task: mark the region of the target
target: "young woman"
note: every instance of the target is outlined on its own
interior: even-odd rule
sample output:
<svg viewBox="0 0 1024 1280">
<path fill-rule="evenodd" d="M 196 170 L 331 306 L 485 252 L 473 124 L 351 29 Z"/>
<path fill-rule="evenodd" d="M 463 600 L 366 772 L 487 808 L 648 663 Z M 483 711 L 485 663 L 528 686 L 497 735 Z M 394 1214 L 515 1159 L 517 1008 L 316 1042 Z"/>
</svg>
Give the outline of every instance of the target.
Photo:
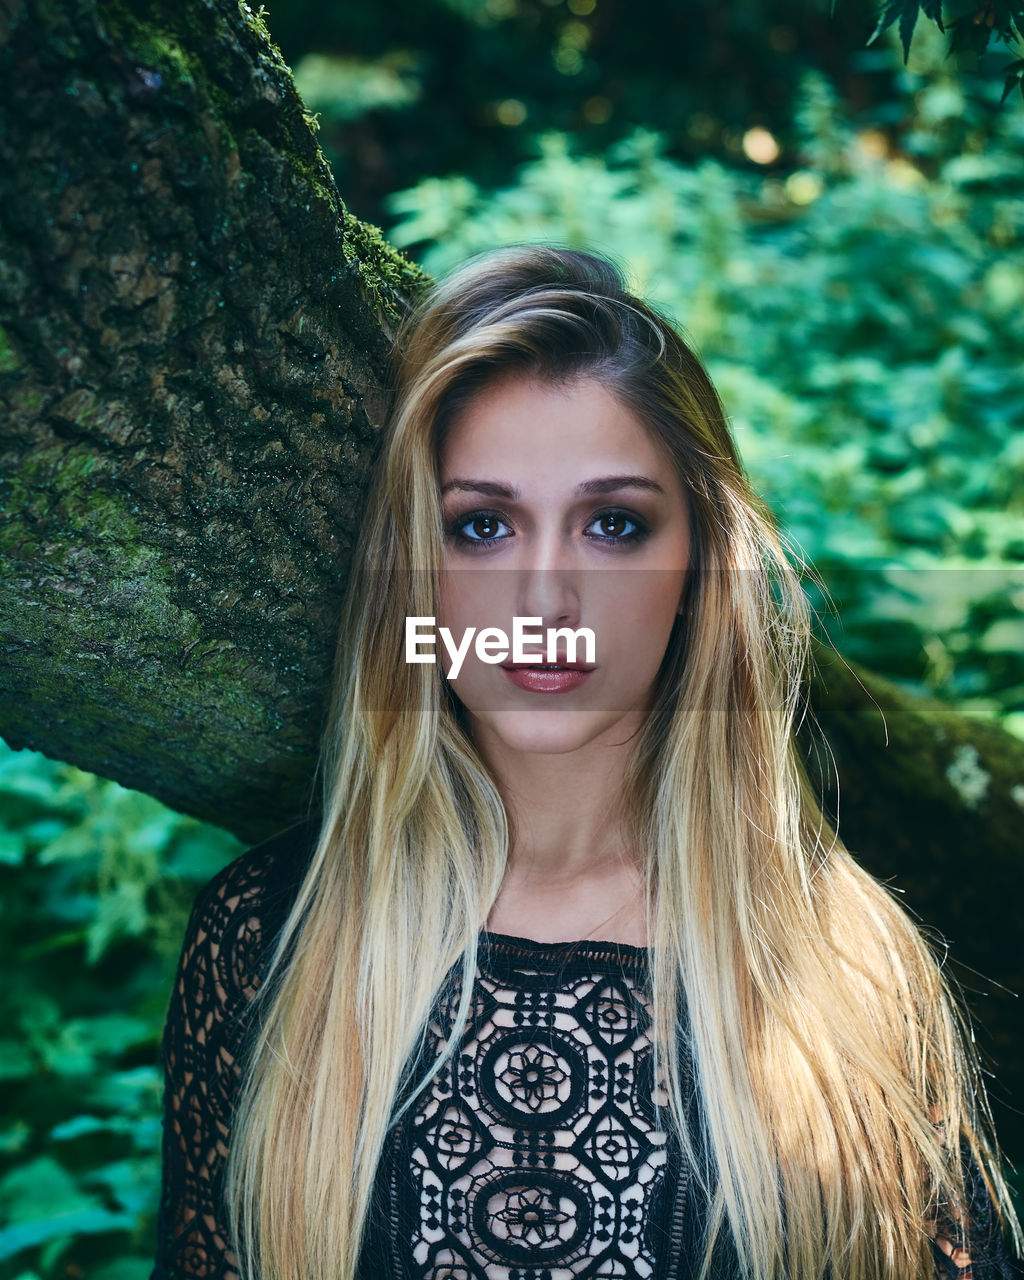
<svg viewBox="0 0 1024 1280">
<path fill-rule="evenodd" d="M 164 1186 L 157 1276 L 322 1280 L 622 1277 L 887 1278 L 1011 1276 L 1019 1234 L 991 1136 L 976 1062 L 936 960 L 895 899 L 853 861 L 817 808 L 793 748 L 809 622 L 798 581 L 765 509 L 748 488 L 717 397 L 699 361 L 667 323 L 625 289 L 611 266 L 582 253 L 525 247 L 476 260 L 435 290 L 399 337 L 397 391 L 346 606 L 323 770 L 323 812 L 244 855 L 211 881 L 193 910 L 167 1024 Z M 595 649 L 570 652 L 570 633 L 588 629 Z M 518 653 L 500 643 L 526 627 Z"/>
</svg>

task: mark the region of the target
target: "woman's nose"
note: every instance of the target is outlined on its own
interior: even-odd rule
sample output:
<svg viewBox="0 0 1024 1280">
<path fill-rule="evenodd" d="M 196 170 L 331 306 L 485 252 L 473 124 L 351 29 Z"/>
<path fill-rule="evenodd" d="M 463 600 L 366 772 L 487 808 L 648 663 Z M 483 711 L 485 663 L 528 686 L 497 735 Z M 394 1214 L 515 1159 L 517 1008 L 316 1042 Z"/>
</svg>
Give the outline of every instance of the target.
<svg viewBox="0 0 1024 1280">
<path fill-rule="evenodd" d="M 534 564 L 520 570 L 520 579 L 516 612 L 518 616 L 540 617 L 542 627 L 559 625 L 578 626 L 581 612 L 579 571 L 568 567 Z"/>
</svg>

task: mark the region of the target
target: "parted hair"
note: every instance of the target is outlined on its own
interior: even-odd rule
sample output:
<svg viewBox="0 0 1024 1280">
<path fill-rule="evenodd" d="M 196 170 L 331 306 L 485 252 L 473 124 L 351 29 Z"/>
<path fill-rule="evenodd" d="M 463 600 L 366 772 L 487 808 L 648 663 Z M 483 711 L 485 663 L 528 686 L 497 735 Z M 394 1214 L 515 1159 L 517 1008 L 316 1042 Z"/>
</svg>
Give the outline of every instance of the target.
<svg viewBox="0 0 1024 1280">
<path fill-rule="evenodd" d="M 463 1037 L 473 984 L 464 981 L 445 1051 L 412 1079 L 436 998 L 453 970 L 475 973 L 478 940 L 506 871 L 511 828 L 501 798 L 438 666 L 401 661 L 405 616 L 435 616 L 444 546 L 438 478 L 441 444 L 458 413 L 494 378 L 516 375 L 563 384 L 595 378 L 640 419 L 677 471 L 690 504 L 693 545 L 685 608 L 671 634 L 650 711 L 631 746 L 622 800 L 645 873 L 655 1068 L 669 1099 L 659 1118 L 675 1128 L 708 1212 L 700 1275 L 712 1275 L 716 1236 L 730 1231 L 743 1276 L 917 1280 L 933 1268 L 928 1230 L 941 1195 L 954 1214 L 965 1205 L 963 1153 L 978 1161 L 1000 1220 L 1020 1239 L 991 1131 L 980 1075 L 960 1004 L 930 946 L 895 898 L 852 859 L 817 804 L 793 742 L 809 655 L 810 617 L 793 559 L 744 475 L 719 398 L 699 359 L 667 320 L 628 291 L 615 267 L 591 254 L 524 246 L 478 257 L 436 286 L 404 324 L 396 342 L 394 399 L 376 469 L 341 623 L 333 698 L 321 758 L 324 815 L 316 849 L 255 1001 L 259 1024 L 231 1134 L 226 1183 L 236 1253 L 244 1280 L 352 1280 L 371 1211 L 374 1175 L 389 1131 Z"/>
</svg>

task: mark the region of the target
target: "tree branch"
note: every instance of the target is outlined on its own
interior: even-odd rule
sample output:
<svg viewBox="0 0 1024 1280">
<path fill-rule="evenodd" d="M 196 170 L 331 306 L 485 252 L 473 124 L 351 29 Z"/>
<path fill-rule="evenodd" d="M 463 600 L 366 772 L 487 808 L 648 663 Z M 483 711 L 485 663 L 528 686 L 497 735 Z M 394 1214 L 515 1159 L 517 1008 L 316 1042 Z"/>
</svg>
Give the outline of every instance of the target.
<svg viewBox="0 0 1024 1280">
<path fill-rule="evenodd" d="M 331 664 L 337 607 L 386 401 L 385 373 L 394 324 L 423 275 L 344 209 L 288 70 L 259 20 L 232 0 L 149 6 L 76 0 L 62 5 L 22 3 L 0 20 L 0 390 L 5 411 L 0 449 L 0 573 L 5 584 L 0 651 L 0 725 L 11 746 L 30 745 L 155 795 L 172 805 L 253 837 L 292 818 L 310 774 Z"/>
</svg>

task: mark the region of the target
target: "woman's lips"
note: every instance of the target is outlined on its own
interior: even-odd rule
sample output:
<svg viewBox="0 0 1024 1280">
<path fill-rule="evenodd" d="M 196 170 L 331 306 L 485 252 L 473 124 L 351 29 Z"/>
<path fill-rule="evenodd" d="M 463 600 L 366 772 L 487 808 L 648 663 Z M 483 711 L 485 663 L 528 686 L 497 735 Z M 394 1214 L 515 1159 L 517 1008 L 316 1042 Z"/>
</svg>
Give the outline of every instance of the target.
<svg viewBox="0 0 1024 1280">
<path fill-rule="evenodd" d="M 501 668 L 513 683 L 524 690 L 543 693 L 553 693 L 566 692 L 579 687 L 592 675 L 594 668 L 572 667 L 545 668 L 529 665 L 508 665 Z"/>
</svg>

